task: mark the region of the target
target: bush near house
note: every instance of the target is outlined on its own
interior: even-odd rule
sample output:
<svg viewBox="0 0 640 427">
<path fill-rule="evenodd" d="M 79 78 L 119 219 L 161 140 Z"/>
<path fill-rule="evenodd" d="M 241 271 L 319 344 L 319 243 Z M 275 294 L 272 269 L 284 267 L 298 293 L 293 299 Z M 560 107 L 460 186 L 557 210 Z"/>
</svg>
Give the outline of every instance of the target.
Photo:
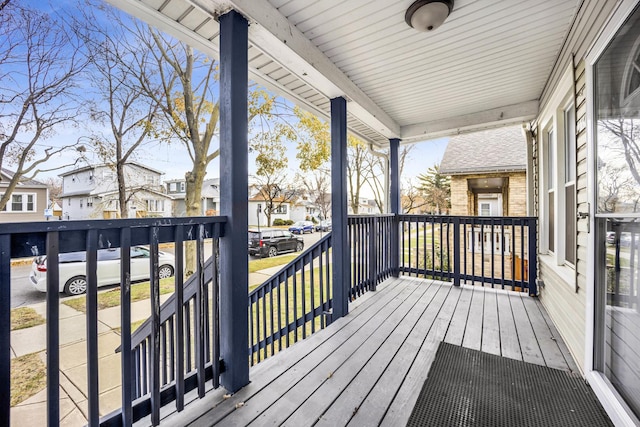
<svg viewBox="0 0 640 427">
<path fill-rule="evenodd" d="M 294 223 L 294 221 L 289 219 L 285 220 L 285 219 L 278 218 L 274 220 L 272 225 L 275 226 L 286 226 L 293 225 Z"/>
</svg>

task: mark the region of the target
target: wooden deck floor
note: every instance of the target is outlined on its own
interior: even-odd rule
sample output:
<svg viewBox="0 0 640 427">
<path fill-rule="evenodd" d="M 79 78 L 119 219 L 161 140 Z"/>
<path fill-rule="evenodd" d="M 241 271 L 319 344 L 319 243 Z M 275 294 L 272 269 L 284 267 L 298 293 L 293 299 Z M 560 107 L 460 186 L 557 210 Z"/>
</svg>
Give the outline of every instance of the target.
<svg viewBox="0 0 640 427">
<path fill-rule="evenodd" d="M 170 415 L 162 421 L 163 425 L 225 426 L 266 425 L 370 426 L 374 425 L 397 426 L 406 424 L 441 341 L 528 362 L 566 370 L 577 370 L 576 366 L 539 301 L 522 294 L 470 286 L 454 287 L 448 283 L 403 277 L 389 280 L 351 305 L 349 315 L 303 341 L 251 369 L 251 383 L 234 395 L 225 399 L 223 390 L 210 391 L 207 396 L 188 405 L 183 412 Z"/>
</svg>

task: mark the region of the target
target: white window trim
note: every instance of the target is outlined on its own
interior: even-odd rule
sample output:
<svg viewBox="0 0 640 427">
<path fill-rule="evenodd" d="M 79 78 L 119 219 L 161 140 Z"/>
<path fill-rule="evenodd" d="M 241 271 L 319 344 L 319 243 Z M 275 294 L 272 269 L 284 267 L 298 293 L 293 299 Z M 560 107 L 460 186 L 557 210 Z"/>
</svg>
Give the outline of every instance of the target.
<svg viewBox="0 0 640 427">
<path fill-rule="evenodd" d="M 541 185 L 539 195 L 539 201 L 542 233 L 539 246 L 540 253 L 547 253 L 553 260 L 552 265 L 560 267 L 565 267 L 575 271 L 575 266 L 565 261 L 565 249 L 566 238 L 564 240 L 566 211 L 565 202 L 564 191 L 565 171 L 565 128 L 564 117 L 565 111 L 574 101 L 573 72 L 571 63 L 567 68 L 540 115 L 539 124 L 539 131 L 540 147 L 542 148 L 540 170 Z M 545 151 L 547 144 L 547 133 L 553 130 L 554 142 L 553 152 L 555 161 L 553 173 L 555 178 L 554 189 L 554 250 L 549 252 L 548 225 L 549 219 L 547 197 L 548 179 L 548 155 Z"/>
<path fill-rule="evenodd" d="M 9 214 L 10 213 L 16 214 L 33 213 L 37 212 L 38 208 L 38 200 L 37 193 L 33 192 L 13 192 L 10 198 L 5 206 L 5 209 L 0 212 Z M 24 196 L 22 202 L 23 210 L 15 211 L 12 208 L 12 201 L 14 195 L 20 195 Z M 33 209 L 31 210 L 26 209 L 27 207 L 27 200 L 28 196 L 33 196 Z"/>
</svg>

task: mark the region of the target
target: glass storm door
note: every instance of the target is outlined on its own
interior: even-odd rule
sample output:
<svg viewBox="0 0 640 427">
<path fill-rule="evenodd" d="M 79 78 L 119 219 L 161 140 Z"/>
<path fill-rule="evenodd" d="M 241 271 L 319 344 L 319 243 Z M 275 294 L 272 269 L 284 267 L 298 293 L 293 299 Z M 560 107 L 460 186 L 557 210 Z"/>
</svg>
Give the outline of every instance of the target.
<svg viewBox="0 0 640 427">
<path fill-rule="evenodd" d="M 602 373 L 635 413 L 640 418 L 640 303 L 638 289 L 640 282 L 640 9 L 636 9 L 617 33 L 596 63 L 594 68 L 595 120 L 597 196 L 596 225 L 596 326 L 594 356 L 595 368 Z"/>
</svg>

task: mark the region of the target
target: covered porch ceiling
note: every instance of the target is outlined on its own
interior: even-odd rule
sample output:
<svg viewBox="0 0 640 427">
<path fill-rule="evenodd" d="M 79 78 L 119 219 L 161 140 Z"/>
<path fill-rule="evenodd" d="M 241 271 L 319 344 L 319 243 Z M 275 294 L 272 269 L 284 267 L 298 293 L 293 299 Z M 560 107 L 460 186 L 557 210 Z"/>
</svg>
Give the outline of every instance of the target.
<svg viewBox="0 0 640 427">
<path fill-rule="evenodd" d="M 582 0 L 455 0 L 454 9 L 443 25 L 433 32 L 421 33 L 405 24 L 405 12 L 414 0 L 130 0 L 107 0 L 112 4 L 177 37 L 213 57 L 218 57 L 219 30 L 217 17 L 231 9 L 237 10 L 249 19 L 249 54 L 250 77 L 267 88 L 312 112 L 328 118 L 331 98 L 343 96 L 348 100 L 348 124 L 351 132 L 378 146 L 387 146 L 389 138 L 400 138 L 404 142 L 415 142 L 432 138 L 528 121 L 536 116 L 543 91 Z"/>
</svg>

